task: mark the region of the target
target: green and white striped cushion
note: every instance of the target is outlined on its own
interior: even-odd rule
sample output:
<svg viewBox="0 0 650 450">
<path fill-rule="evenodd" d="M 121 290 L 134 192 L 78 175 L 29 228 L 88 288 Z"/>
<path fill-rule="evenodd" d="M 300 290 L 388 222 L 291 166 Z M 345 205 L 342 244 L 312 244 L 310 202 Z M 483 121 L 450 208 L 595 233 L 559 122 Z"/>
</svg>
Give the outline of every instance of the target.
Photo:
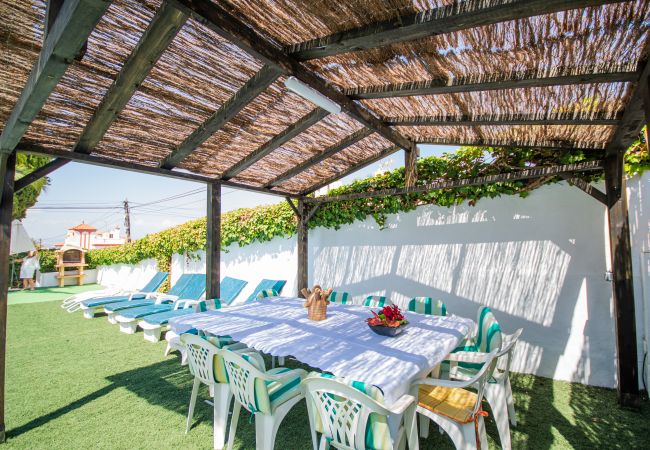
<svg viewBox="0 0 650 450">
<path fill-rule="evenodd" d="M 330 295 L 329 300 L 332 302 L 342 304 L 346 304 L 351 303 L 351 300 L 348 293 L 346 292 L 332 292 Z"/>
<path fill-rule="evenodd" d="M 365 447 L 368 450 L 394 450 L 391 442 L 387 416 L 375 413 L 373 413 L 369 416 L 366 428 Z M 381 404 L 385 403 L 383 393 L 380 388 L 370 384 L 352 380 L 342 377 L 336 377 L 330 374 L 312 372 L 307 377 L 317 377 L 330 378 L 350 386 L 371 398 Z M 323 433 L 323 424 L 318 409 L 314 407 L 315 416 L 315 428 L 317 432 Z M 313 401 L 309 397 L 306 401 Z"/>
<path fill-rule="evenodd" d="M 365 300 L 363 304 L 364 306 L 371 307 L 377 307 L 382 308 L 385 306 L 394 304 L 392 302 L 384 296 L 368 296 Z"/>
<path fill-rule="evenodd" d="M 502 331 L 499 324 L 491 311 L 488 307 L 484 306 L 479 309 L 477 321 L 478 328 L 475 341 L 468 341 L 463 345 L 457 348 L 452 352 L 457 352 L 462 351 L 488 353 L 496 349 L 500 349 L 502 344 Z M 483 363 L 477 363 L 459 362 L 457 366 L 470 369 L 480 369 Z"/>
<path fill-rule="evenodd" d="M 270 297 L 275 297 L 279 295 L 274 289 L 267 289 L 259 292 L 256 297 L 259 300 Z"/>
<path fill-rule="evenodd" d="M 441 316 L 446 316 L 446 306 L 441 300 L 433 301 L 431 297 L 415 297 L 410 300 L 408 306 L 408 310 L 414 312 L 422 314 L 434 315 Z"/>
</svg>

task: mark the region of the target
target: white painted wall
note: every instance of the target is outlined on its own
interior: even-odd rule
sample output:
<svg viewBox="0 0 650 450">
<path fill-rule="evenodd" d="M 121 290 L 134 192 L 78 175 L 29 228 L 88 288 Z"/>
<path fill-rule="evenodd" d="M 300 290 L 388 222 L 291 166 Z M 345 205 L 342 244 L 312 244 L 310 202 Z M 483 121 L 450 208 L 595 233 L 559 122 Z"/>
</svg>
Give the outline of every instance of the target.
<svg viewBox="0 0 650 450">
<path fill-rule="evenodd" d="M 36 287 L 55 287 L 59 285 L 59 282 L 57 278 L 58 272 L 47 272 L 45 273 L 37 272 L 36 277 Z M 84 284 L 93 284 L 99 282 L 97 281 L 98 271 L 95 269 L 89 269 L 85 271 Z M 64 280 L 65 286 L 77 285 L 78 281 L 77 279 L 71 279 L 69 278 Z M 66 273 L 74 274 L 78 271 L 68 271 Z"/>
<path fill-rule="evenodd" d="M 518 346 L 514 367 L 518 371 L 600 386 L 615 386 L 615 343 L 611 286 L 603 276 L 608 267 L 608 236 L 605 210 L 601 204 L 577 189 L 562 183 L 537 189 L 526 199 L 510 196 L 481 200 L 474 208 L 465 204 L 452 208 L 424 206 L 412 212 L 390 216 L 384 231 L 371 219 L 333 230 L 319 228 L 309 233 L 310 283 L 348 291 L 358 301 L 372 294 L 384 294 L 403 305 L 410 297 L 428 295 L 445 301 L 451 313 L 474 318 L 479 305 L 490 305 L 507 333 L 523 327 L 522 343 Z M 243 301 L 262 278 L 288 279 L 283 295 L 296 295 L 296 238 L 278 238 L 270 242 L 243 247 L 231 246 L 222 255 L 222 274 L 250 281 L 235 303 Z M 640 363 L 643 357 L 643 339 L 650 331 L 650 257 L 644 251 L 650 250 L 650 172 L 629 181 L 630 217 L 633 247 Z M 176 255 L 172 267 L 172 282 L 182 273 L 205 271 L 204 253 L 200 252 L 197 260 Z"/>
</svg>

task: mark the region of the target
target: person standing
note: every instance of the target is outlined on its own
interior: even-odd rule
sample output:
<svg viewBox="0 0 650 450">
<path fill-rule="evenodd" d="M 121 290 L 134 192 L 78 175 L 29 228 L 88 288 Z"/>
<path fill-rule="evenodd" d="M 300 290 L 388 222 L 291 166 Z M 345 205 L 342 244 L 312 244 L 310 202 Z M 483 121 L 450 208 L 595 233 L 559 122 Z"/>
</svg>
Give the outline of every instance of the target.
<svg viewBox="0 0 650 450">
<path fill-rule="evenodd" d="M 30 251 L 26 257 L 22 261 L 20 272 L 20 277 L 23 282 L 23 289 L 28 289 L 35 290 L 35 280 L 34 278 L 36 270 L 40 269 L 39 257 L 37 251 Z"/>
</svg>

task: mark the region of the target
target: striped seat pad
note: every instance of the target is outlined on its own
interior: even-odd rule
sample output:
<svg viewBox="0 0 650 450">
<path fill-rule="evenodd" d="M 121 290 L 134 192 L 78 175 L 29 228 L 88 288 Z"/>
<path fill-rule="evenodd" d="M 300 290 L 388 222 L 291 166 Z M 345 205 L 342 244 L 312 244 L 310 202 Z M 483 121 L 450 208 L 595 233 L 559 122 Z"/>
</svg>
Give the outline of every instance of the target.
<svg viewBox="0 0 650 450">
<path fill-rule="evenodd" d="M 82 307 L 88 308 L 92 308 L 99 307 L 114 303 L 129 301 L 129 295 L 119 295 L 117 296 L 106 297 L 100 298 L 94 298 L 82 301 L 81 303 Z M 133 300 L 140 300 L 145 298 L 145 294 L 137 294 L 132 297 Z"/>
<path fill-rule="evenodd" d="M 346 292 L 332 292 L 329 297 L 329 301 L 336 303 L 343 304 L 349 304 L 352 302 L 348 293 Z"/>
<path fill-rule="evenodd" d="M 172 306 L 167 304 L 154 304 L 140 307 L 123 310 L 119 312 L 119 316 L 130 319 L 136 319 L 153 314 L 172 311 Z"/>
<path fill-rule="evenodd" d="M 366 428 L 365 443 L 366 449 L 371 450 L 393 450 L 394 448 L 391 442 L 390 433 L 387 417 L 383 415 L 375 413 L 371 413 L 368 420 Z M 365 394 L 381 404 L 385 403 L 383 393 L 380 388 L 370 384 L 352 380 L 342 377 L 336 377 L 330 374 L 312 372 L 307 377 L 318 377 L 331 378 L 344 383 Z M 315 428 L 317 432 L 323 433 L 323 424 L 318 409 L 314 407 L 315 415 Z M 312 401 L 309 397 L 306 401 Z"/>
<path fill-rule="evenodd" d="M 137 300 L 127 301 L 116 303 L 110 304 L 105 306 L 105 310 L 111 313 L 128 309 L 153 305 L 155 304 L 155 300 L 151 299 L 143 299 L 141 300 Z"/>
<path fill-rule="evenodd" d="M 417 297 L 410 300 L 408 306 L 409 311 L 418 313 L 422 314 L 442 316 L 446 316 L 446 305 L 440 300 L 435 301 L 430 297 Z"/>
<path fill-rule="evenodd" d="M 449 418 L 459 423 L 464 424 L 473 421 L 473 410 L 477 401 L 477 395 L 470 391 L 458 388 L 451 388 L 427 385 L 420 385 L 418 394 L 418 405 L 435 413 Z"/>
</svg>

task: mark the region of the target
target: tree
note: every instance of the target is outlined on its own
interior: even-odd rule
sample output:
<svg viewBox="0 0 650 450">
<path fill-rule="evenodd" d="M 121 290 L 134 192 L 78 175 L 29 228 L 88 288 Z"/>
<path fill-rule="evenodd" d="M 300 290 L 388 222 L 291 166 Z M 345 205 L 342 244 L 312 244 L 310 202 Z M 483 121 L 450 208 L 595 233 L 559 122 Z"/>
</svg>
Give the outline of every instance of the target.
<svg viewBox="0 0 650 450">
<path fill-rule="evenodd" d="M 26 215 L 27 209 L 33 206 L 37 201 L 39 196 L 44 188 L 49 184 L 49 180 L 46 176 L 27 186 L 15 194 L 12 215 L 13 219 L 23 219 Z M 16 163 L 16 179 L 26 175 L 49 162 L 50 158 L 42 156 L 30 155 L 18 153 Z"/>
</svg>

